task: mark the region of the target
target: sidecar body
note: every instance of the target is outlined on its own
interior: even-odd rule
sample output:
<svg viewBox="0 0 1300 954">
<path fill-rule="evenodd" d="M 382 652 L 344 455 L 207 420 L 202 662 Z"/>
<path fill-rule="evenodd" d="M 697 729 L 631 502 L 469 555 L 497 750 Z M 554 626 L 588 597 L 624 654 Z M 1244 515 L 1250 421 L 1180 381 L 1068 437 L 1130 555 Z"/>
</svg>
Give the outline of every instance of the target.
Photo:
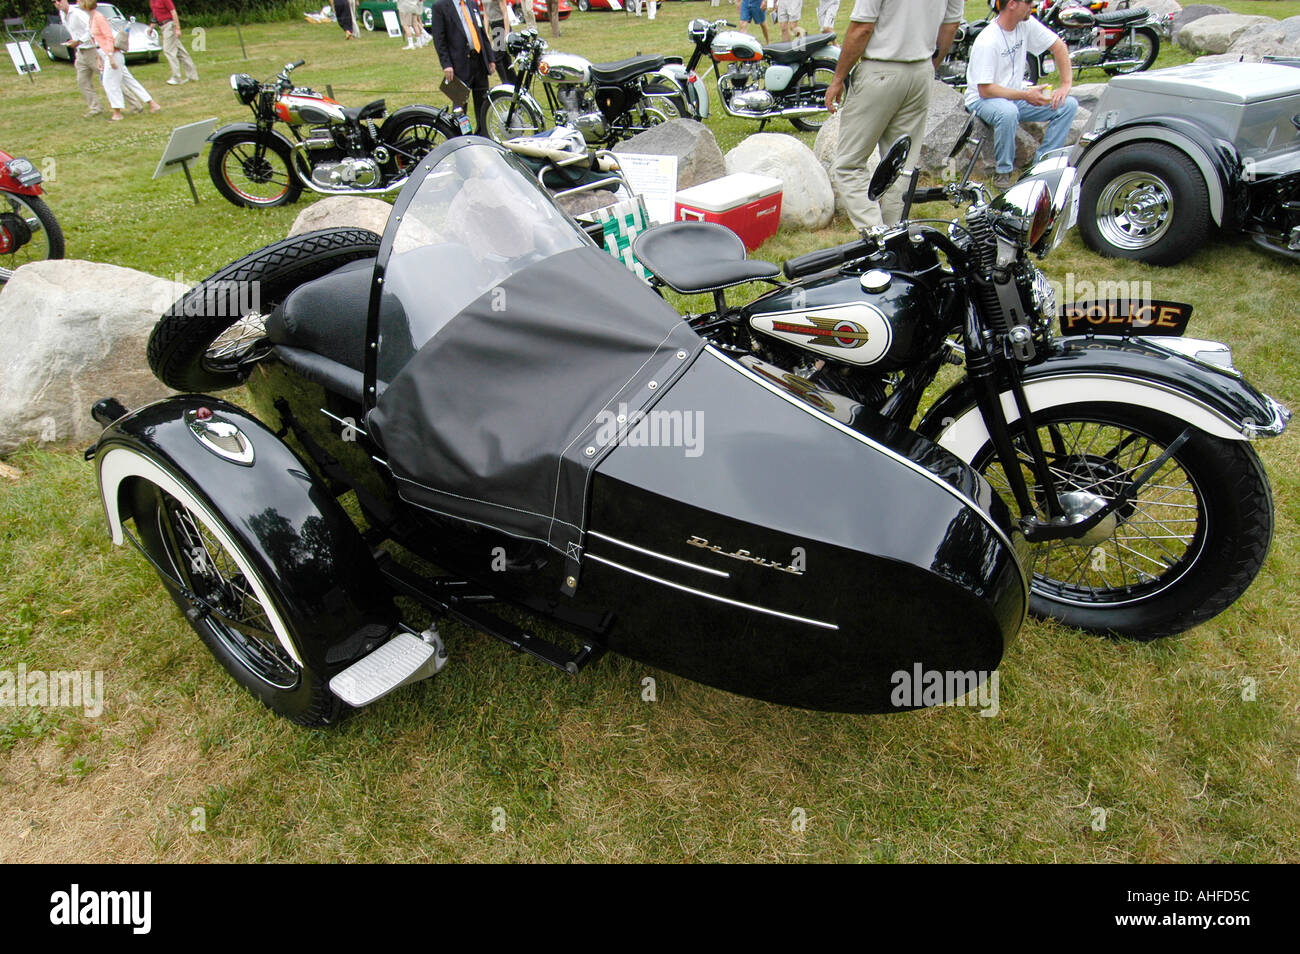
<svg viewBox="0 0 1300 954">
<path fill-rule="evenodd" d="M 994 669 L 1023 621 L 1028 597 L 1018 533 L 1000 501 L 980 477 L 937 445 L 786 372 L 708 347 L 672 307 L 559 211 L 518 158 L 484 139 L 465 137 L 446 142 L 421 163 L 394 207 L 377 258 L 352 263 L 298 288 L 269 317 L 259 360 L 250 366 L 251 412 L 201 395 L 186 395 L 121 416 L 93 448 L 113 537 L 124 539 L 151 482 L 202 507 L 237 548 L 286 623 L 274 635 L 289 662 L 330 679 L 368 664 L 382 683 L 385 642 L 407 633 L 392 598 L 406 596 L 573 673 L 608 649 L 712 686 L 781 704 L 849 712 L 885 712 L 944 701 L 974 688 Z M 186 613 L 206 613 L 213 600 L 185 601 L 201 587 L 155 554 L 154 560 Z M 536 625 L 521 627 L 489 609 L 491 602 L 528 611 Z M 916 673 L 938 673 L 939 695 L 916 696 Z"/>
</svg>

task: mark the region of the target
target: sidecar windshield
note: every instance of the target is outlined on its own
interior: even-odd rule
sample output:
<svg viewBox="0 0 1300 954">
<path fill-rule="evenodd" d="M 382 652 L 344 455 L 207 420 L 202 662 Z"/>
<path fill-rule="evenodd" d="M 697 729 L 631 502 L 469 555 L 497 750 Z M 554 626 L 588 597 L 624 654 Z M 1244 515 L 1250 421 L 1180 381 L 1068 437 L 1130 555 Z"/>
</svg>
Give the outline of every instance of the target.
<svg viewBox="0 0 1300 954">
<path fill-rule="evenodd" d="M 389 223 L 391 246 L 384 271 L 386 293 L 393 301 L 381 309 L 378 378 L 387 383 L 423 345 L 472 302 L 519 271 L 552 256 L 591 243 L 587 236 L 566 217 L 540 188 L 534 175 L 515 156 L 484 140 L 454 140 L 424 161 L 430 166 L 403 209 L 400 202 Z"/>
</svg>

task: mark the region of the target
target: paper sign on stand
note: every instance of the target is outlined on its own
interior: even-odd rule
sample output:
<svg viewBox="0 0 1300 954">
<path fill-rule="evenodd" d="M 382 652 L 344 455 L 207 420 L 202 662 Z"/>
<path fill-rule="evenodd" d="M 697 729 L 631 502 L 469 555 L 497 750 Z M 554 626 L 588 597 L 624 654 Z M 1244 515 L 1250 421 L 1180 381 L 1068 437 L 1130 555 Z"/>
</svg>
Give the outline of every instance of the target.
<svg viewBox="0 0 1300 954">
<path fill-rule="evenodd" d="M 398 20 L 395 10 L 384 10 L 382 13 L 385 26 L 389 37 L 398 38 L 403 37 L 403 30 Z"/>
<path fill-rule="evenodd" d="M 656 224 L 670 222 L 674 220 L 677 189 L 678 156 L 672 155 L 648 155 L 619 153 L 617 157 L 621 169 L 634 191 L 643 197 L 649 218 Z"/>
</svg>

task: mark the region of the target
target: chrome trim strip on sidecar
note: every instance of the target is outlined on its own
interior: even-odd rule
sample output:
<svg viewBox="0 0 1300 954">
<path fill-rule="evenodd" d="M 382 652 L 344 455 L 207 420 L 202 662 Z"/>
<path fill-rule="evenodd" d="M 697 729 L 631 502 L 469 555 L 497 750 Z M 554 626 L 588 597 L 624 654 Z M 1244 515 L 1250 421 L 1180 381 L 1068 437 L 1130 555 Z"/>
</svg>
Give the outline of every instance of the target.
<svg viewBox="0 0 1300 954">
<path fill-rule="evenodd" d="M 644 555 L 666 561 L 678 565 L 706 573 L 724 578 L 730 578 L 729 573 L 697 564 L 641 547 L 600 533 L 593 530 L 587 530 L 587 535 L 631 550 Z"/>
<path fill-rule="evenodd" d="M 865 435 L 848 427 L 827 414 L 789 394 L 737 362 L 731 361 L 710 344 L 705 346 L 705 351 L 726 365 L 802 411 L 821 420 L 840 431 L 925 477 L 981 516 L 1001 542 L 1006 546 L 1018 570 L 1024 591 L 1024 609 L 1022 613 L 1022 623 L 1028 612 L 1030 585 L 1026 569 L 1021 562 L 1018 550 L 1004 531 L 997 525 L 980 505 L 959 490 L 915 462 L 872 440 Z"/>
<path fill-rule="evenodd" d="M 619 570 L 668 587 L 694 595 L 744 609 L 820 628 L 839 631 L 838 625 L 747 603 L 697 589 L 652 575 L 620 564 L 587 551 L 584 557 L 607 565 Z"/>
</svg>

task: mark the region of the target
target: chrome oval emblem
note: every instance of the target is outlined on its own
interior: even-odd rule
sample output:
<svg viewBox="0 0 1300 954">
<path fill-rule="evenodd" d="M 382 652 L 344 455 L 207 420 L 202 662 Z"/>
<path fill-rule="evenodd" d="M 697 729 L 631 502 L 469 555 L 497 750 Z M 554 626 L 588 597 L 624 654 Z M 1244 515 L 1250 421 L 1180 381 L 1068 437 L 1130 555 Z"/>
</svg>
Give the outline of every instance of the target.
<svg viewBox="0 0 1300 954">
<path fill-rule="evenodd" d="M 204 448 L 225 460 L 244 466 L 251 466 L 254 460 L 254 452 L 253 445 L 237 426 L 229 422 L 219 420 L 206 408 L 186 410 L 184 418 L 191 433 Z"/>
</svg>

